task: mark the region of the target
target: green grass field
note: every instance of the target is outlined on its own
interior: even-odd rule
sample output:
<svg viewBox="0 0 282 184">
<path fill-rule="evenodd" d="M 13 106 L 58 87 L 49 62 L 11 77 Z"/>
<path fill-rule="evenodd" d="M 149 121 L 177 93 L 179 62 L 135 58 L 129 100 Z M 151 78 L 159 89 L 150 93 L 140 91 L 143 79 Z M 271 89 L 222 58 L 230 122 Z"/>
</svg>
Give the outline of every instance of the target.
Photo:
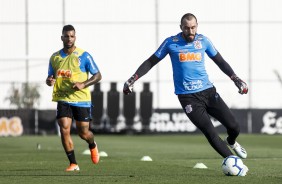
<svg viewBox="0 0 282 184">
<path fill-rule="evenodd" d="M 61 145 L 59 136 L 34 136 L 12 137 L 4 137 L 0 138 L 0 184 L 31 184 L 35 183 L 46 184 L 58 184 L 63 183 L 72 184 L 101 183 L 130 184 L 149 183 L 155 184 L 162 183 L 182 183 L 180 184 L 189 183 L 193 184 L 200 183 L 213 183 L 217 184 L 224 183 L 269 184 L 282 183 L 282 149 L 281 145 L 282 135 L 269 136 L 265 135 L 241 135 L 238 140 L 248 150 L 248 157 L 244 162 L 250 169 L 247 176 L 243 177 L 229 177 L 224 175 L 221 170 L 221 163 L 223 159 L 212 149 L 206 140 L 202 135 L 137 135 L 133 136 L 121 135 L 97 135 L 96 140 L 99 146 L 99 151 L 105 151 L 109 157 L 102 157 L 98 165 L 93 165 L 89 155 L 83 155 L 82 152 L 87 149 L 87 144 L 78 137 L 74 135 L 75 150 L 78 163 L 81 171 L 68 173 L 64 171 L 68 164 L 68 161 Z M 194 169 L 193 166 L 197 163 L 204 163 L 209 169 Z M 150 156 L 153 160 L 152 162 L 140 161 L 141 157 L 146 155 Z M 37 150 L 37 143 L 40 143 L 41 149 Z"/>
</svg>

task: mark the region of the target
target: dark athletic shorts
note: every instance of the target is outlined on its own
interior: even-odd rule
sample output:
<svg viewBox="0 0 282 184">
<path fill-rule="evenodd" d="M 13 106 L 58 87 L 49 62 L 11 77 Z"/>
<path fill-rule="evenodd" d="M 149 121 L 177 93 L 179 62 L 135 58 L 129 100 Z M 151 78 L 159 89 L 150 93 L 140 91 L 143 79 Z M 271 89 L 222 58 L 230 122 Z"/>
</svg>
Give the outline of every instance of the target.
<svg viewBox="0 0 282 184">
<path fill-rule="evenodd" d="M 180 102 L 184 111 L 191 121 L 199 128 L 203 130 L 204 129 L 208 129 L 210 128 L 206 125 L 211 125 L 211 121 L 209 116 L 212 116 L 222 123 L 226 128 L 230 128 L 233 129 L 232 127 L 237 124 L 233 115 L 229 108 L 217 92 L 215 87 L 213 87 L 193 94 L 179 95 L 178 96 Z"/>
<path fill-rule="evenodd" d="M 63 117 L 67 117 L 72 118 L 77 121 L 79 121 L 90 122 L 92 118 L 91 113 L 91 107 L 82 107 L 72 106 L 67 103 L 63 102 L 58 102 L 57 105 L 57 113 L 56 118 L 59 119 Z"/>
</svg>

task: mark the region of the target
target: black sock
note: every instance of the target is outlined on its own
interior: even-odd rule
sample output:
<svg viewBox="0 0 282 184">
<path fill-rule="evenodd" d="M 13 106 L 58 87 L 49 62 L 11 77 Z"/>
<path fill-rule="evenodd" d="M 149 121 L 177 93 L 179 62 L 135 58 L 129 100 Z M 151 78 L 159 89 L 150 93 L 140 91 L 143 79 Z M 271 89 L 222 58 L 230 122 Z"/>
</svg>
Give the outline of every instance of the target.
<svg viewBox="0 0 282 184">
<path fill-rule="evenodd" d="M 70 162 L 71 165 L 73 162 L 73 164 L 77 164 L 75 157 L 75 154 L 73 149 L 72 151 L 66 152 L 66 154 Z"/>
<path fill-rule="evenodd" d="M 231 141 L 230 140 L 229 136 L 228 138 L 227 136 L 227 141 L 230 145 L 234 145 L 235 144 L 235 140 Z"/>
<path fill-rule="evenodd" d="M 92 149 L 96 147 L 96 145 L 94 141 L 93 143 L 89 143 L 89 149 Z"/>
</svg>

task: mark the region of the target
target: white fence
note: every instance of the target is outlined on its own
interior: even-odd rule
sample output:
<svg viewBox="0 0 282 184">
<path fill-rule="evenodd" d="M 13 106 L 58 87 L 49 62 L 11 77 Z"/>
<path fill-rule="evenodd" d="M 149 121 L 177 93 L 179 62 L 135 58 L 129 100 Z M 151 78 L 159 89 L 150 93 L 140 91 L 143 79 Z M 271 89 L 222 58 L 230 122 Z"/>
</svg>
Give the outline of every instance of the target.
<svg viewBox="0 0 282 184">
<path fill-rule="evenodd" d="M 250 93 L 243 96 L 239 95 L 235 86 L 217 67 L 211 60 L 207 59 L 207 69 L 211 79 L 228 105 L 234 108 L 282 108 L 282 83 L 278 79 L 278 75 L 282 75 L 281 59 L 282 55 L 280 43 L 282 39 L 282 13 L 280 9 L 282 4 L 280 0 L 272 0 L 267 2 L 263 0 L 201 0 L 197 1 L 183 0 L 82 0 L 0 0 L 0 66 L 0 108 L 9 108 L 9 103 L 3 99 L 9 94 L 11 83 L 29 82 L 43 84 L 40 89 L 42 98 L 38 108 L 43 109 L 54 108 L 54 103 L 51 102 L 51 89 L 46 86 L 44 81 L 47 75 L 48 60 L 52 53 L 60 49 L 62 45 L 60 38 L 62 26 L 66 24 L 73 24 L 77 32 L 77 46 L 86 50 L 92 54 L 103 75 L 102 90 L 106 92 L 109 88 L 109 82 L 118 82 L 118 89 L 122 90 L 123 82 L 133 74 L 139 65 L 153 53 L 165 38 L 180 32 L 179 23 L 181 16 L 188 12 L 194 13 L 198 19 L 199 25 L 198 32 L 208 36 L 217 48 L 239 76 L 249 84 Z M 168 56 L 154 68 L 136 84 L 136 91 L 141 90 L 142 82 L 151 82 L 151 89 L 154 93 L 154 108 L 180 108 L 179 102 L 173 93 L 172 72 Z"/>
</svg>

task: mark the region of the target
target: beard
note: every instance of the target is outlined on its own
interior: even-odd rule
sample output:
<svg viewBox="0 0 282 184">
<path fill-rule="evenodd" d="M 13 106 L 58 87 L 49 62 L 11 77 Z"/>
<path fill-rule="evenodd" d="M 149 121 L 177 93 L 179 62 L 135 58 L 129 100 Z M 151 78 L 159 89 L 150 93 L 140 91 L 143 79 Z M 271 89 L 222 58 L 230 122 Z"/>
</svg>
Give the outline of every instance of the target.
<svg viewBox="0 0 282 184">
<path fill-rule="evenodd" d="M 195 36 L 194 34 L 187 34 L 189 35 L 184 35 L 185 40 L 188 42 L 192 42 L 194 40 Z"/>
<path fill-rule="evenodd" d="M 74 43 L 70 44 L 64 44 L 64 48 L 67 48 L 68 49 L 73 47 L 74 45 Z"/>
</svg>

